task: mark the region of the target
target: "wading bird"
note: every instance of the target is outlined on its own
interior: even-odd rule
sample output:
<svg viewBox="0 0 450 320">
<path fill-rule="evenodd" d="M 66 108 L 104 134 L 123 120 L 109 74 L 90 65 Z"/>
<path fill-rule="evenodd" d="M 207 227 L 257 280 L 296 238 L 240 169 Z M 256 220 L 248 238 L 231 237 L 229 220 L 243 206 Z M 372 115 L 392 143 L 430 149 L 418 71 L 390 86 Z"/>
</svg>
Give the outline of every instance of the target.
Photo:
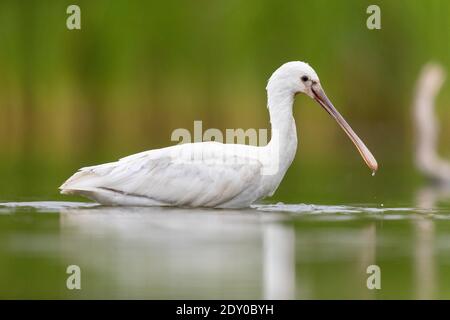
<svg viewBox="0 0 450 320">
<path fill-rule="evenodd" d="M 438 123 L 435 112 L 435 99 L 445 79 L 445 73 L 443 69 L 440 65 L 430 63 L 425 65 L 419 77 L 416 87 L 416 94 L 413 106 L 413 121 L 415 125 L 416 136 L 415 157 L 416 166 L 423 175 L 431 180 L 440 184 L 450 184 L 450 162 L 440 158 L 437 152 L 438 138 Z"/>
<path fill-rule="evenodd" d="M 205 142 L 184 144 L 143 152 L 123 158 L 118 161 L 80 169 L 60 187 L 61 193 L 81 195 L 106 205 L 207 207 L 224 208 L 246 208 L 256 201 L 274 193 L 294 158 L 297 147 L 297 135 L 295 121 L 293 117 L 293 102 L 296 94 L 303 93 L 317 101 L 339 124 L 354 144 L 370 169 L 375 172 L 378 167 L 376 160 L 368 149 L 335 108 L 326 95 L 322 88 L 317 74 L 307 63 L 297 61 L 286 63 L 276 70 L 269 79 L 267 87 L 268 103 L 272 134 L 270 142 L 263 147 L 235 144 L 224 144 L 216 142 Z"/>
</svg>

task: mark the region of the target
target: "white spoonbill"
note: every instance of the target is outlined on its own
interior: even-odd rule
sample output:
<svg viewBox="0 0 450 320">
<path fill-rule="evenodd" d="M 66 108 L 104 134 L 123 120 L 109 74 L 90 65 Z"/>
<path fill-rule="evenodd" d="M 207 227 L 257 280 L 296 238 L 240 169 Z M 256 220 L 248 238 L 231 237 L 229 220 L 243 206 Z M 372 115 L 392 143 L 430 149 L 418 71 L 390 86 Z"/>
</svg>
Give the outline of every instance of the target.
<svg viewBox="0 0 450 320">
<path fill-rule="evenodd" d="M 353 142 L 370 169 L 375 172 L 378 167 L 376 160 L 368 149 L 335 108 L 326 95 L 322 88 L 317 74 L 307 63 L 296 61 L 283 64 L 273 73 L 268 82 L 267 90 L 272 136 L 270 142 L 264 147 L 213 142 L 189 143 L 143 152 L 123 158 L 116 162 L 82 168 L 65 182 L 60 188 L 62 194 L 78 194 L 106 205 L 206 207 L 225 208 L 246 208 L 256 201 L 274 193 L 294 158 L 297 147 L 297 133 L 292 111 L 295 94 L 304 93 L 318 102 L 338 123 Z"/>
<path fill-rule="evenodd" d="M 435 111 L 435 99 L 445 79 L 445 73 L 442 67 L 438 64 L 428 63 L 422 70 L 416 86 L 416 94 L 413 106 L 413 117 L 416 133 L 416 138 L 415 161 L 417 167 L 422 174 L 433 181 L 442 184 L 450 184 L 450 162 L 440 158 L 437 152 L 438 138 L 438 123 Z"/>
</svg>

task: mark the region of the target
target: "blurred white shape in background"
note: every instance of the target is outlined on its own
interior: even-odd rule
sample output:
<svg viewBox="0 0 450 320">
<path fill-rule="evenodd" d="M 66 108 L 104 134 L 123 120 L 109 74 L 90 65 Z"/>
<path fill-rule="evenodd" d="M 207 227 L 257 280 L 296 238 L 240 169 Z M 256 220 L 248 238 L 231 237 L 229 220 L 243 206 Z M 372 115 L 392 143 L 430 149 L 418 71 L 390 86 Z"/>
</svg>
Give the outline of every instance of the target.
<svg viewBox="0 0 450 320">
<path fill-rule="evenodd" d="M 435 99 L 445 80 L 445 71 L 441 65 L 434 63 L 427 63 L 423 68 L 417 82 L 413 106 L 413 121 L 415 128 L 416 143 L 415 150 L 415 164 L 420 173 L 436 184 L 423 187 L 416 193 L 416 203 L 418 208 L 428 210 L 434 209 L 439 201 L 450 198 L 450 162 L 441 159 L 437 153 L 439 126 L 435 110 Z M 416 242 L 414 259 L 415 289 L 417 299 L 433 299 L 437 289 L 436 281 L 435 248 L 435 227 L 433 219 L 425 215 L 415 221 Z"/>
<path fill-rule="evenodd" d="M 435 98 L 439 91 L 445 79 L 445 73 L 443 69 L 439 64 L 429 63 L 424 66 L 417 82 L 413 106 L 413 120 L 415 127 L 416 142 L 415 151 L 415 162 L 418 169 L 423 175 L 432 180 L 441 184 L 445 184 L 450 183 L 450 163 L 440 158 L 437 152 L 439 127 L 435 111 Z"/>
</svg>

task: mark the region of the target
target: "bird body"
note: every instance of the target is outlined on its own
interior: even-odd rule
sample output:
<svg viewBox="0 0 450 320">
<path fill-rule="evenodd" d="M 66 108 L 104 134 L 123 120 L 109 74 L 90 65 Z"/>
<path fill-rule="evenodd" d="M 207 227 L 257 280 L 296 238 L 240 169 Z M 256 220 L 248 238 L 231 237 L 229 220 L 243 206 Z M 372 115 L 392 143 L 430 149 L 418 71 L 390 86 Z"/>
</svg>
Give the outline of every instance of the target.
<svg viewBox="0 0 450 320">
<path fill-rule="evenodd" d="M 66 194 L 79 194 L 85 196 L 105 205 L 164 206 L 206 207 L 234 208 L 247 207 L 255 201 L 274 192 L 283 177 L 278 175 L 262 175 L 263 168 L 271 165 L 256 156 L 260 152 L 264 153 L 269 151 L 270 146 L 261 147 L 229 144 L 223 144 L 216 142 L 202 142 L 204 143 L 185 144 L 143 152 L 121 159 L 116 162 L 83 168 L 61 186 L 62 192 Z M 196 155 L 200 155 L 201 159 L 196 159 Z"/>
<path fill-rule="evenodd" d="M 370 152 L 332 105 L 321 88 L 317 74 L 308 64 L 297 61 L 284 64 L 274 72 L 267 85 L 268 101 L 272 133 L 271 141 L 265 146 L 252 146 L 236 144 L 224 144 L 216 142 L 205 142 L 184 144 L 143 152 L 123 158 L 116 162 L 82 168 L 65 182 L 60 188 L 62 194 L 79 194 L 106 205 L 155 206 L 210 207 L 219 208 L 246 208 L 256 201 L 274 193 L 292 162 L 297 151 L 297 133 L 292 109 L 296 93 L 304 93 L 314 98 L 335 118 L 357 147 L 366 162 L 372 170 L 377 170 L 377 163 Z"/>
</svg>

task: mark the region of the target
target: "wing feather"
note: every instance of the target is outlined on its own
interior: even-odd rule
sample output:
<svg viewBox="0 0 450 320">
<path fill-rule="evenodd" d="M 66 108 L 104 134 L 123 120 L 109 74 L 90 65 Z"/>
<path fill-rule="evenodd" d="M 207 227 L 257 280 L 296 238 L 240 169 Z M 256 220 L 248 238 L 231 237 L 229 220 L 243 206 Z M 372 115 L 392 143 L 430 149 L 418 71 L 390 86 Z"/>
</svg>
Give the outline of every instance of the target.
<svg viewBox="0 0 450 320">
<path fill-rule="evenodd" d="M 261 177 L 260 172 L 262 165 L 257 159 L 249 159 L 238 153 L 230 154 L 231 149 L 227 151 L 226 157 L 218 152 L 205 153 L 202 162 L 188 157 L 181 158 L 181 153 L 185 151 L 185 144 L 172 147 L 144 152 L 123 158 L 116 162 L 83 168 L 69 179 L 61 187 L 63 193 L 81 193 L 86 190 L 104 189 L 134 196 L 145 197 L 159 203 L 178 206 L 196 206 L 214 207 L 231 200 L 243 192 L 258 185 L 258 181 Z M 206 144 L 200 147 L 210 149 Z M 218 144 L 208 144 L 214 147 Z"/>
</svg>

